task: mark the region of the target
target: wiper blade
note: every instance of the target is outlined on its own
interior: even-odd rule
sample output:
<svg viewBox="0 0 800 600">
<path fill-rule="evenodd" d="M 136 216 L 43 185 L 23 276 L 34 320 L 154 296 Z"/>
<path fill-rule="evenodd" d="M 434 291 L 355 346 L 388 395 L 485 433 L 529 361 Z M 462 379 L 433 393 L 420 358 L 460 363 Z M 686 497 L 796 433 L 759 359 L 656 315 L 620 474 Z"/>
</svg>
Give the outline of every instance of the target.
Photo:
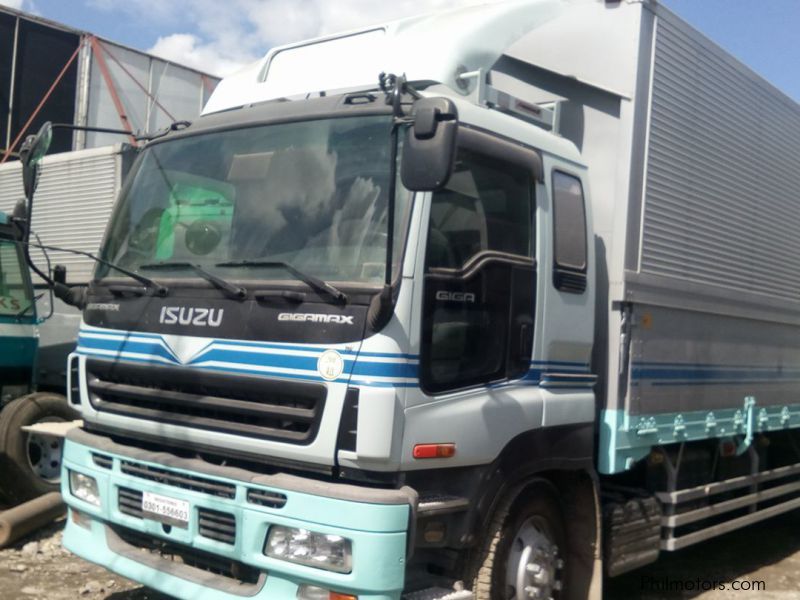
<svg viewBox="0 0 800 600">
<path fill-rule="evenodd" d="M 14 315 L 14 319 L 20 319 L 30 310 L 35 306 L 36 301 L 38 301 L 45 294 L 40 294 L 35 297 L 31 303 L 27 305 Z"/>
<path fill-rule="evenodd" d="M 119 266 L 109 261 L 102 259 L 91 253 L 77 250 L 48 245 L 37 244 L 32 242 L 27 242 L 28 246 L 46 250 L 58 251 L 87 257 L 110 268 L 122 273 L 146 286 L 148 288 L 153 289 L 155 294 L 162 297 L 167 296 L 169 292 L 168 288 L 152 279 Z"/>
<path fill-rule="evenodd" d="M 189 269 L 193 270 L 204 279 L 216 287 L 224 292 L 227 297 L 238 300 L 244 300 L 247 295 L 247 290 L 241 286 L 236 286 L 225 280 L 209 272 L 199 265 L 194 263 L 186 262 L 161 262 L 157 263 L 144 264 L 139 266 L 140 269 L 147 269 L 154 270 L 161 269 L 165 270 L 172 269 Z"/>
<path fill-rule="evenodd" d="M 297 269 L 287 262 L 279 261 L 245 260 L 239 260 L 237 261 L 229 261 L 216 264 L 217 267 L 234 267 L 255 268 L 262 267 L 271 268 L 271 267 L 284 269 L 316 291 L 325 295 L 334 300 L 335 302 L 345 304 L 348 300 L 348 296 L 343 292 L 334 286 L 312 275 L 307 274 Z"/>
</svg>

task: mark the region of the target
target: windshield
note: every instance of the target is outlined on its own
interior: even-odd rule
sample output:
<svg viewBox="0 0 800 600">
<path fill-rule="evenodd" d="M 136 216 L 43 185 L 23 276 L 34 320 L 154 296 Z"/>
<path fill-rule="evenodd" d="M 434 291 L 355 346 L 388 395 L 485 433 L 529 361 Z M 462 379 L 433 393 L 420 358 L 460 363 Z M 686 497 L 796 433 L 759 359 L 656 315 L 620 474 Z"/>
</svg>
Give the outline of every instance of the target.
<svg viewBox="0 0 800 600">
<path fill-rule="evenodd" d="M 160 143 L 145 150 L 131 182 L 114 215 L 108 239 L 102 251 L 102 258 L 132 271 L 151 275 L 157 267 L 161 277 L 199 279 L 196 269 L 185 268 L 188 262 L 227 280 L 297 280 L 292 269 L 326 281 L 380 284 L 385 276 L 391 128 L 389 115 L 318 120 L 214 132 Z M 398 184 L 394 260 L 399 263 L 407 220 L 410 194 Z M 101 264 L 97 272 L 98 279 L 116 274 Z"/>
<path fill-rule="evenodd" d="M 32 294 L 26 273 L 23 269 L 22 257 L 17 245 L 13 241 L 0 239 L 0 317 L 18 316 L 25 309 L 30 309 L 32 304 Z"/>
</svg>

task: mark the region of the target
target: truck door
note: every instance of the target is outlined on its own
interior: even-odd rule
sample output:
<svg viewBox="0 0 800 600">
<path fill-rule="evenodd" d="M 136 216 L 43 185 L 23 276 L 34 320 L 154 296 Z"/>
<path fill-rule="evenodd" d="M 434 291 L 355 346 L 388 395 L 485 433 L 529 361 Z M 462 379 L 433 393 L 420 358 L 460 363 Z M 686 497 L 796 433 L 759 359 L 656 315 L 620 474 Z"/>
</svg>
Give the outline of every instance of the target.
<svg viewBox="0 0 800 600">
<path fill-rule="evenodd" d="M 536 153 L 513 146 L 513 152 L 493 153 L 461 146 L 458 153 L 454 172 L 446 188 L 432 195 L 425 262 L 420 372 L 423 390 L 431 394 L 524 376 L 529 370 L 533 339 L 536 274 L 534 251 L 534 165 L 539 164 Z M 511 144 L 498 142 L 502 148 Z"/>
</svg>

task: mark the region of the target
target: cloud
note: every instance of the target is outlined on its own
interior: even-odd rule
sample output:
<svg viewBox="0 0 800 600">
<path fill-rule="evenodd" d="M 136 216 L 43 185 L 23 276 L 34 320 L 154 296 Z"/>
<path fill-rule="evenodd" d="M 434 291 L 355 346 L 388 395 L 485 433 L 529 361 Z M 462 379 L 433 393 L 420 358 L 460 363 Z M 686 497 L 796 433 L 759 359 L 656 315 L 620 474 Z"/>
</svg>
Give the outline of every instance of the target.
<svg viewBox="0 0 800 600">
<path fill-rule="evenodd" d="M 13 9 L 19 10 L 23 10 L 25 4 L 25 0 L 0 0 L 0 5 L 9 7 Z"/>
<path fill-rule="evenodd" d="M 232 58 L 229 53 L 223 51 L 214 44 L 204 43 L 198 36 L 188 33 L 176 33 L 161 37 L 157 41 L 148 51 L 153 54 L 167 60 L 213 74 L 223 75 L 235 71 L 248 61 L 249 57 L 241 59 Z"/>
<path fill-rule="evenodd" d="M 111 0 L 86 0 L 93 8 L 109 12 L 124 11 L 129 18 L 139 20 L 144 24 L 158 22 L 161 28 L 175 31 L 159 38 L 148 51 L 173 61 L 187 64 L 205 71 L 225 76 L 240 67 L 261 57 L 273 46 L 431 11 L 479 3 L 486 0 L 394 0 L 390 2 L 377 2 L 373 0 L 239 0 L 170 0 L 132 0 L 122 3 Z"/>
</svg>

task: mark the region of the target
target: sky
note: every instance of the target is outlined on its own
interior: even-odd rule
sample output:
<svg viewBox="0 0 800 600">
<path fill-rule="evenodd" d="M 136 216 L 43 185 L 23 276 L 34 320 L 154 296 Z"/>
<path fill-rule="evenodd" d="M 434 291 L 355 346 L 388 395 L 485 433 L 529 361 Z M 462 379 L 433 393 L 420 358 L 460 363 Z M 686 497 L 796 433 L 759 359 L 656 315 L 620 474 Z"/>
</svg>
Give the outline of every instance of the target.
<svg viewBox="0 0 800 600">
<path fill-rule="evenodd" d="M 272 46 L 438 9 L 477 3 L 481 0 L 212 0 L 0 0 L 0 3 L 45 17 L 213 74 L 224 75 L 261 57 Z M 664 4 L 787 94 L 800 102 L 800 45 L 797 41 L 797 27 L 800 22 L 800 0 L 661 0 Z"/>
</svg>

